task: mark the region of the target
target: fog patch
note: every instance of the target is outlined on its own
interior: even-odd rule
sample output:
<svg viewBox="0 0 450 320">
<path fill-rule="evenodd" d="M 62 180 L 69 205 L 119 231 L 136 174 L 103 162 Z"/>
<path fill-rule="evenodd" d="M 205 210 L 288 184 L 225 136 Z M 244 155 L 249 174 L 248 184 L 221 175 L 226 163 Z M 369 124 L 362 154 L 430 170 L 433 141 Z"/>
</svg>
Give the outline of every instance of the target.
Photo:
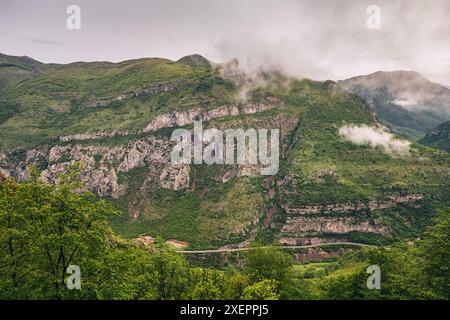
<svg viewBox="0 0 450 320">
<path fill-rule="evenodd" d="M 410 154 L 410 142 L 405 140 L 401 140 L 397 138 L 384 127 L 373 127 L 365 125 L 344 125 L 338 129 L 338 134 L 348 141 L 358 145 L 367 145 L 374 149 L 379 147 L 385 153 L 391 155 L 397 155 L 406 156 Z"/>
</svg>

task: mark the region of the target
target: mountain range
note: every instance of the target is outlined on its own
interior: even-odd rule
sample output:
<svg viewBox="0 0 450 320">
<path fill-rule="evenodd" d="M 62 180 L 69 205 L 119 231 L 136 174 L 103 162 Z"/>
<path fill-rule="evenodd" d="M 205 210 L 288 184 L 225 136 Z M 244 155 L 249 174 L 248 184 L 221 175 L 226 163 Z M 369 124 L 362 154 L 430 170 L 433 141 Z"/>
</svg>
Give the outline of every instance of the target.
<svg viewBox="0 0 450 320">
<path fill-rule="evenodd" d="M 382 128 L 381 123 L 400 135 L 416 141 L 449 119 L 450 91 L 412 72 L 376 73 L 339 82 L 291 79 L 276 73 L 263 74 L 263 84 L 251 87 L 242 100 L 243 85 L 224 75 L 219 65 L 212 65 L 200 55 L 188 56 L 177 61 L 155 58 L 130 60 L 118 63 L 102 62 L 80 62 L 63 65 L 40 63 L 30 58 L 0 55 L 0 173 L 20 180 L 27 178 L 29 165 L 34 164 L 42 171 L 42 178 L 52 182 L 75 161 L 83 164 L 82 178 L 86 189 L 110 199 L 123 213 L 109 222 L 116 232 L 131 239 L 146 235 L 181 241 L 192 248 L 215 248 L 225 246 L 244 246 L 254 240 L 294 245 L 348 241 L 377 244 L 419 237 L 437 209 L 448 207 L 450 200 L 450 156 L 447 152 L 394 136 Z M 171 132 L 178 127 L 192 129 L 193 120 L 203 119 L 205 128 L 280 128 L 280 169 L 275 176 L 261 176 L 255 165 L 188 165 L 174 166 L 170 164 Z M 343 127 L 369 128 L 379 136 L 394 139 L 394 149 L 385 149 L 383 145 L 350 140 L 340 133 Z M 408 147 L 406 153 L 395 152 L 399 143 Z M 432 145 L 427 137 L 422 142 Z"/>
</svg>

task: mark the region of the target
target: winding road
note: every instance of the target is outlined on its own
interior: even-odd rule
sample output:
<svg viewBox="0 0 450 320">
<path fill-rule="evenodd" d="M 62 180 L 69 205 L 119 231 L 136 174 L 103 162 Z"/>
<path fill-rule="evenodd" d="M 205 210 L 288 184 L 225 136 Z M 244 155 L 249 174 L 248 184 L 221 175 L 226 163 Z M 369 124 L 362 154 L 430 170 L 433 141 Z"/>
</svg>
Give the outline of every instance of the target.
<svg viewBox="0 0 450 320">
<path fill-rule="evenodd" d="M 346 245 L 350 246 L 369 247 L 377 247 L 374 245 L 364 244 L 360 243 L 348 242 L 335 242 L 333 243 L 326 243 L 309 245 L 299 246 L 276 246 L 254 247 L 234 248 L 224 249 L 226 248 L 221 249 L 199 250 L 181 250 L 177 251 L 178 253 L 189 254 L 193 254 L 216 253 L 233 252 L 246 251 L 251 250 L 259 248 L 269 248 L 292 249 L 302 249 L 319 247 L 334 246 L 341 246 Z"/>
</svg>

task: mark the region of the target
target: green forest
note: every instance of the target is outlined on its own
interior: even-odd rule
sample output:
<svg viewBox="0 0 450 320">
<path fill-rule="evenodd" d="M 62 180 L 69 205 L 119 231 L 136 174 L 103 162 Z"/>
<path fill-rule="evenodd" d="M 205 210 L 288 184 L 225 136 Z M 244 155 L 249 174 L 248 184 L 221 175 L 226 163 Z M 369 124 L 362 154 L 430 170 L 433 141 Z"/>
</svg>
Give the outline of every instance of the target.
<svg viewBox="0 0 450 320">
<path fill-rule="evenodd" d="M 290 253 L 274 246 L 270 247 L 260 247 L 255 243 L 253 248 L 242 254 L 239 263 L 221 268 L 205 268 L 188 261 L 185 257 L 159 240 L 149 247 L 120 237 L 113 232 L 108 223 L 110 218 L 119 214 L 111 203 L 88 192 L 82 192 L 79 176 L 80 168 L 75 167 L 68 173 L 60 176 L 57 184 L 50 184 L 41 180 L 39 171 L 32 167 L 30 179 L 19 183 L 10 178 L 0 176 L 0 299 L 142 299 L 151 300 L 196 299 L 270 300 L 285 299 L 448 299 L 450 295 L 450 210 L 437 211 L 432 224 L 421 239 L 411 242 L 393 245 L 349 250 L 342 256 L 317 263 L 296 263 Z M 365 282 L 370 275 L 366 272 L 368 265 L 379 265 L 381 272 L 381 290 L 369 290 Z M 68 277 L 67 268 L 71 265 L 78 265 L 81 271 L 81 289 L 69 290 L 67 286 Z"/>
</svg>

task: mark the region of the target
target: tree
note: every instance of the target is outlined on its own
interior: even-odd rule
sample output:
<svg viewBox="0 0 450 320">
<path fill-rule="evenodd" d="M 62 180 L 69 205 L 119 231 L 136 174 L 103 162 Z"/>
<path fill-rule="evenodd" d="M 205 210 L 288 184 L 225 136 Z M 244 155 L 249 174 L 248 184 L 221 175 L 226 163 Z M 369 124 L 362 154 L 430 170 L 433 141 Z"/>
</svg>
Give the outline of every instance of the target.
<svg viewBox="0 0 450 320">
<path fill-rule="evenodd" d="M 196 268 L 191 270 L 190 278 L 193 283 L 193 287 L 188 291 L 187 298 L 195 300 L 218 300 L 224 298 L 224 290 L 226 286 L 225 281 L 226 280 L 223 272 L 210 269 L 206 269 Z"/>
<path fill-rule="evenodd" d="M 276 248 L 257 248 L 250 250 L 246 253 L 245 268 L 245 272 L 253 282 L 257 282 L 265 280 L 274 280 L 281 284 L 286 281 L 288 273 L 293 265 L 293 260 L 290 255 Z"/>
<path fill-rule="evenodd" d="M 276 281 L 272 280 L 263 280 L 245 288 L 242 297 L 243 300 L 275 300 L 279 299 L 279 295 L 277 292 L 277 285 Z"/>
<path fill-rule="evenodd" d="M 225 275 L 225 279 L 226 283 L 224 287 L 224 299 L 229 300 L 237 300 L 241 299 L 242 295 L 245 288 L 250 285 L 250 281 L 247 276 L 243 274 L 234 267 L 231 267 L 226 270 Z"/>
<path fill-rule="evenodd" d="M 438 211 L 433 221 L 433 225 L 429 227 L 423 240 L 419 242 L 417 255 L 423 260 L 421 262 L 424 275 L 425 286 L 433 291 L 433 298 L 450 299 L 450 209 L 443 211 Z"/>
<path fill-rule="evenodd" d="M 72 168 L 69 173 L 58 178 L 59 183 L 55 185 L 47 183 L 39 179 L 39 173 L 35 168 L 31 168 L 31 179 L 18 184 L 11 179 L 0 179 L 0 235 L 1 295 L 7 298 L 32 299 L 49 298 L 58 299 L 74 297 L 96 298 L 96 276 L 101 268 L 102 259 L 108 255 L 112 232 L 107 223 L 107 217 L 115 214 L 115 210 L 105 200 L 99 200 L 91 193 L 78 191 L 82 184 L 75 178 L 80 171 L 80 166 Z M 66 283 L 68 265 L 78 265 L 81 269 L 83 290 L 67 290 Z"/>
<path fill-rule="evenodd" d="M 175 252 L 165 244 L 158 244 L 158 246 L 150 255 L 150 261 L 151 267 L 154 272 L 152 279 L 150 280 L 156 289 L 156 299 L 181 299 L 189 286 L 190 279 L 189 278 L 189 268 L 185 259 Z"/>
</svg>

